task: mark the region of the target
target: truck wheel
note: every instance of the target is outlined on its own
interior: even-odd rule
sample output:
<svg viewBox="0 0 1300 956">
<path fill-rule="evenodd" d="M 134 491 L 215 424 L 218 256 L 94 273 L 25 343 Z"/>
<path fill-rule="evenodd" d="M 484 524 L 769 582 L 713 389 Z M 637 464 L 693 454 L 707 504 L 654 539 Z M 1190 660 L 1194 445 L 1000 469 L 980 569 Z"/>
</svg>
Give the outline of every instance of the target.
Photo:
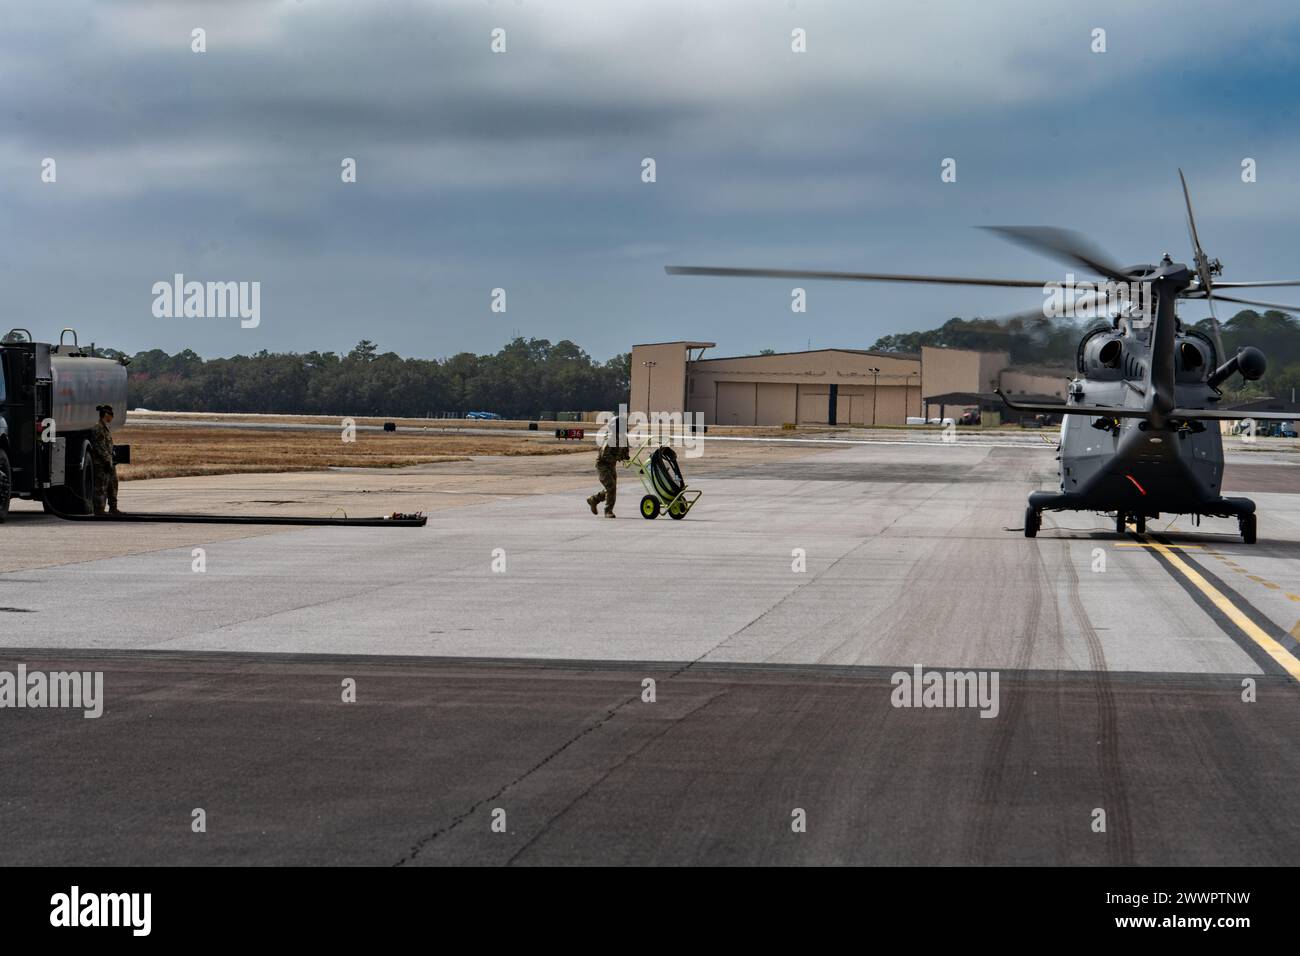
<svg viewBox="0 0 1300 956">
<path fill-rule="evenodd" d="M 94 465 L 88 452 L 83 455 L 87 466 L 82 469 L 67 469 L 65 485 L 44 490 L 43 497 L 47 512 L 51 510 L 68 515 L 85 515 L 93 513 Z"/>
<path fill-rule="evenodd" d="M 6 519 L 12 494 L 12 474 L 6 452 L 0 449 L 0 523 Z"/>
</svg>

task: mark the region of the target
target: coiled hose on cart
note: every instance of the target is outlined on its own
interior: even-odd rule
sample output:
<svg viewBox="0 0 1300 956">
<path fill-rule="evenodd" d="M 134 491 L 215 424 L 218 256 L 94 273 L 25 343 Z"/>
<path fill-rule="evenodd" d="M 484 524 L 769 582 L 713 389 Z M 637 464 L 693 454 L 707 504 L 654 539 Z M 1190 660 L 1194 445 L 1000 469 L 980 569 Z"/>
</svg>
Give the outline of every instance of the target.
<svg viewBox="0 0 1300 956">
<path fill-rule="evenodd" d="M 675 452 L 672 447 L 664 445 L 655 450 L 650 457 L 650 471 L 652 482 L 658 495 L 666 501 L 676 498 L 686 487 Z"/>
</svg>

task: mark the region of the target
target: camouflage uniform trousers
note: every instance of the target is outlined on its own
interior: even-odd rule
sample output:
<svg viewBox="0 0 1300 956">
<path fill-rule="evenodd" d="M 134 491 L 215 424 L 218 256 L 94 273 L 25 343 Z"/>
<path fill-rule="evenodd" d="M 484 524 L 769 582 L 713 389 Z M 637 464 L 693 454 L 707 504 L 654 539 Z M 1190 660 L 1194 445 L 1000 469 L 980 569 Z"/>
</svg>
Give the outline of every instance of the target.
<svg viewBox="0 0 1300 956">
<path fill-rule="evenodd" d="M 614 460 L 601 456 L 597 461 L 596 468 L 600 482 L 604 490 L 596 494 L 591 500 L 597 504 L 604 502 L 606 514 L 612 513 L 614 509 L 617 491 L 617 484 L 616 465 Z"/>
<path fill-rule="evenodd" d="M 113 446 L 111 430 L 101 422 L 94 427 L 91 436 L 91 458 L 93 465 L 93 511 L 97 514 L 104 513 L 106 501 L 109 510 L 117 511 L 117 500 L 118 484 L 113 457 Z"/>
<path fill-rule="evenodd" d="M 118 481 L 114 465 L 105 467 L 96 462 L 93 479 L 93 507 L 96 514 L 104 513 L 106 503 L 108 509 L 114 511 L 118 510 Z"/>
</svg>

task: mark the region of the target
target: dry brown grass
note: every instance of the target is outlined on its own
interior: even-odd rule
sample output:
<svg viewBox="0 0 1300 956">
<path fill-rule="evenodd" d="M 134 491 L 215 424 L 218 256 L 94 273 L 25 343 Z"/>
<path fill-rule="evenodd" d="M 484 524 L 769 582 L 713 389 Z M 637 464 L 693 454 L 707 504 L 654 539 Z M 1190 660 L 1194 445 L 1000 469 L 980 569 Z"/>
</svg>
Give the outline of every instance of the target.
<svg viewBox="0 0 1300 956">
<path fill-rule="evenodd" d="M 319 470 L 330 467 L 390 468 L 425 463 L 465 460 L 474 455 L 547 455 L 593 451 L 591 442 L 559 443 L 551 433 L 540 432 L 535 436 L 505 436 L 392 433 L 358 431 L 355 443 L 342 443 L 339 432 L 280 429 L 244 429 L 130 424 L 114 435 L 116 443 L 132 445 L 132 464 L 118 467 L 120 480 L 242 473 L 266 473 Z"/>
<path fill-rule="evenodd" d="M 547 420 L 489 420 L 367 417 L 353 415 L 352 419 L 356 424 L 377 426 L 392 421 L 400 430 L 425 429 L 454 432 L 460 430 L 498 430 L 515 431 L 528 428 L 535 421 L 541 434 L 551 436 L 556 428 L 582 428 L 592 435 L 599 426 L 595 421 L 560 422 Z M 313 424 L 340 427 L 342 416 L 281 415 L 232 413 L 132 411 L 128 422 L 143 424 L 153 421 L 180 423 L 187 421 L 202 421 L 283 425 Z M 779 426 L 741 426 L 710 424 L 708 434 L 728 436 L 769 437 L 789 436 L 794 433 Z M 829 426 L 803 426 L 796 432 L 825 432 Z"/>
<path fill-rule="evenodd" d="M 345 417 L 349 417 L 358 425 L 381 425 L 386 422 L 394 422 L 401 428 L 430 428 L 512 430 L 527 428 L 530 420 L 490 420 L 380 417 L 357 415 L 343 416 L 196 412 L 131 411 L 129 421 L 144 423 L 150 420 L 175 422 L 194 421 L 222 421 L 278 425 L 307 424 L 319 424 L 339 426 Z M 556 427 L 590 427 L 592 423 L 539 421 L 539 428 L 552 430 Z"/>
</svg>

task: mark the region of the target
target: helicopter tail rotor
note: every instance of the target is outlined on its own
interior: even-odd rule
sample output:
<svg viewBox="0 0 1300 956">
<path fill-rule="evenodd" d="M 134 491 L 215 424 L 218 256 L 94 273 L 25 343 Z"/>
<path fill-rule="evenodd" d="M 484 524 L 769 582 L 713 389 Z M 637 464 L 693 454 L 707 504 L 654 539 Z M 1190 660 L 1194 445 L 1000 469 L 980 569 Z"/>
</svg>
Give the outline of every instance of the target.
<svg viewBox="0 0 1300 956">
<path fill-rule="evenodd" d="M 1195 267 L 1210 313 L 1211 323 L 1216 347 L 1220 356 L 1224 354 L 1220 325 L 1215 312 L 1213 293 L 1213 277 L 1222 273 L 1222 265 L 1217 259 L 1211 260 L 1207 257 L 1200 243 L 1196 228 L 1190 195 L 1185 176 L 1180 167 L 1179 175 L 1185 200 L 1188 230 L 1193 249 Z"/>
</svg>

